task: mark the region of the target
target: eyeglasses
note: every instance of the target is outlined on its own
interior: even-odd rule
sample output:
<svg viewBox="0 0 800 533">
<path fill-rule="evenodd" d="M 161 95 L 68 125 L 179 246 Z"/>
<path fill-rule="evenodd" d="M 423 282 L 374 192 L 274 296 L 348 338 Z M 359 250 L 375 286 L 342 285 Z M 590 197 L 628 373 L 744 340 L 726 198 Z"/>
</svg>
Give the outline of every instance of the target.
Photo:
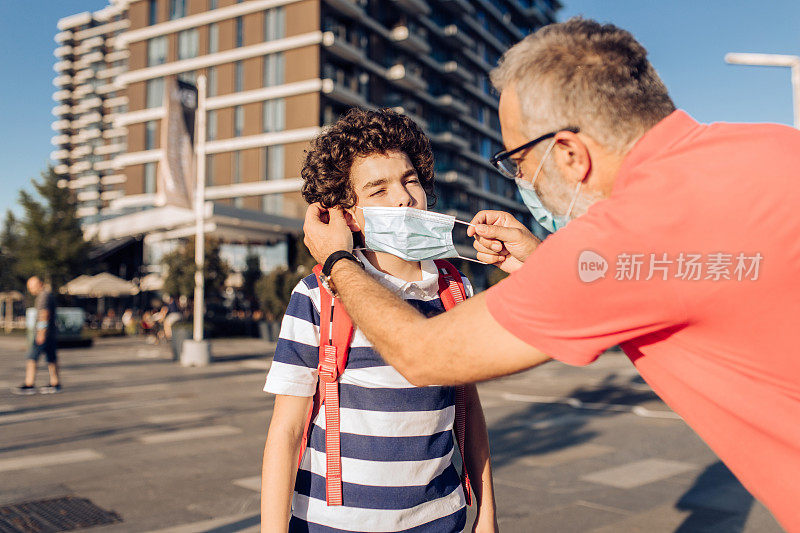
<svg viewBox="0 0 800 533">
<path fill-rule="evenodd" d="M 578 127 L 572 126 L 545 134 L 511 150 L 497 152 L 490 160 L 492 165 L 505 176 L 514 179 L 518 177 L 519 173 L 519 167 L 517 161 L 510 157 L 517 153 L 530 148 L 540 142 L 553 137 L 562 131 L 567 131 L 577 134 L 580 130 Z"/>
</svg>

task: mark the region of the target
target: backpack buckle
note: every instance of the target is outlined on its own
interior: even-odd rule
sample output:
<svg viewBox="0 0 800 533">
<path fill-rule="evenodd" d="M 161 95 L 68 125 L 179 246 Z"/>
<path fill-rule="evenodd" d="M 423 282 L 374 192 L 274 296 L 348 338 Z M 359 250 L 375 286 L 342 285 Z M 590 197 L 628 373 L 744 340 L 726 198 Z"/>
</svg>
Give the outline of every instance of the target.
<svg viewBox="0 0 800 533">
<path fill-rule="evenodd" d="M 335 346 L 329 345 L 325 345 L 323 348 L 323 358 L 320 362 L 318 369 L 319 377 L 320 380 L 326 383 L 331 383 L 337 381 L 339 374 L 337 364 L 337 351 Z"/>
</svg>

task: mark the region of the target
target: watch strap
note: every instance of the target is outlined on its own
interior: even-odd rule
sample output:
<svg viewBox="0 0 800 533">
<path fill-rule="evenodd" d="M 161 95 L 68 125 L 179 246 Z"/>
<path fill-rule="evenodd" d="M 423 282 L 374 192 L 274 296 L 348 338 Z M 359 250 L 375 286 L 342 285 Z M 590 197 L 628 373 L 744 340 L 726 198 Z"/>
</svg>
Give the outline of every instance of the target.
<svg viewBox="0 0 800 533">
<path fill-rule="evenodd" d="M 333 265 L 338 261 L 342 259 L 347 259 L 354 262 L 363 268 L 363 265 L 359 259 L 349 251 L 341 250 L 331 253 L 324 263 L 322 269 L 322 274 L 327 277 L 330 277 Z"/>
</svg>

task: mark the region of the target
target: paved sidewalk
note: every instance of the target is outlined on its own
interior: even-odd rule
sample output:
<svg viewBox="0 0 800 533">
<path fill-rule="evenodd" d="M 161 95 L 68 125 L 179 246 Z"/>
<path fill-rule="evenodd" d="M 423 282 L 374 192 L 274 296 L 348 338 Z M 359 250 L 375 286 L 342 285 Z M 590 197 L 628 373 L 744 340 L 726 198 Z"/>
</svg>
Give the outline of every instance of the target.
<svg viewBox="0 0 800 533">
<path fill-rule="evenodd" d="M 62 350 L 64 394 L 15 397 L 8 390 L 22 380 L 24 345 L 22 339 L 4 337 L 0 339 L 0 506 L 66 496 L 85 498 L 106 511 L 115 511 L 123 522 L 90 529 L 99 532 L 132 532 L 257 531 L 261 456 L 273 399 L 260 391 L 274 346 L 258 340 L 241 339 L 213 341 L 213 351 L 220 359 L 207 368 L 182 368 L 170 361 L 167 346 L 153 347 L 134 339 L 102 339 L 93 348 Z M 556 363 L 479 386 L 489 427 L 502 532 L 617 532 L 654 531 L 767 533 L 781 531 L 766 509 L 752 498 L 693 432 L 650 391 L 623 355 L 610 353 L 590 367 L 578 369 Z M 43 385 L 45 370 L 38 375 Z"/>
</svg>

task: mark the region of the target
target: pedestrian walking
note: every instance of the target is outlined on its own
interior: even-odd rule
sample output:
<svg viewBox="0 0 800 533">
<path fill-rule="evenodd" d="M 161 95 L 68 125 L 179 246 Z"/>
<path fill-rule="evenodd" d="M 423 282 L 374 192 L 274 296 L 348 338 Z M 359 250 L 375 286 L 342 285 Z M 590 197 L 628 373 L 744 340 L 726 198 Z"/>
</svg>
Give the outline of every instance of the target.
<svg viewBox="0 0 800 533">
<path fill-rule="evenodd" d="M 39 388 L 39 392 L 46 394 L 58 393 L 62 391 L 60 380 L 57 358 L 56 302 L 50 286 L 43 283 L 40 278 L 33 276 L 26 281 L 28 290 L 35 298 L 36 319 L 35 332 L 32 345 L 27 355 L 26 370 L 24 382 L 19 386 L 13 389 L 12 392 L 19 395 L 30 395 L 36 393 L 35 380 L 38 360 L 43 353 L 48 366 L 50 381 L 48 385 Z"/>
</svg>

